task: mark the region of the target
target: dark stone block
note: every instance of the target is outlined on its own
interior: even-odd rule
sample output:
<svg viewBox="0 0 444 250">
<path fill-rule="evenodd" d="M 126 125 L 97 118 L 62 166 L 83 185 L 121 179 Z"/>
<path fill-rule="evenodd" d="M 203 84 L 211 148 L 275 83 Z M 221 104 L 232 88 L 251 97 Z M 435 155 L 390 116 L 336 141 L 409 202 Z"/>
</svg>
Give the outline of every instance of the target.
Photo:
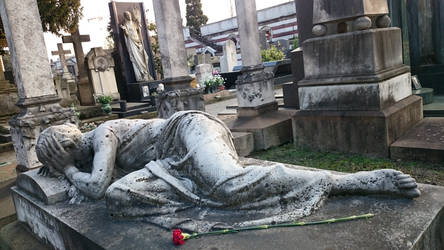
<svg viewBox="0 0 444 250">
<path fill-rule="evenodd" d="M 348 81 L 347 77 L 354 76 L 355 80 L 369 81 L 373 79 L 379 81 L 392 77 L 405 72 L 400 72 L 394 69 L 403 69 L 401 33 L 400 28 L 387 28 L 383 29 L 374 29 L 334 35 L 318 38 L 313 38 L 304 42 L 303 48 L 303 52 L 305 79 L 303 82 L 313 82 L 344 83 Z M 391 74 L 383 74 L 390 70 Z"/>
<path fill-rule="evenodd" d="M 313 23 L 313 0 L 295 0 L 296 7 L 296 11 L 298 26 L 298 34 L 299 44 L 302 45 L 304 41 L 313 37 L 312 33 Z"/>
<path fill-rule="evenodd" d="M 389 146 L 415 125 L 423 119 L 423 111 L 422 98 L 415 96 L 411 96 L 384 110 L 378 111 L 298 111 L 293 118 L 294 140 L 295 144 L 299 146 L 309 147 L 317 150 L 355 153 L 380 157 L 389 157 Z"/>
<path fill-rule="evenodd" d="M 294 83 L 290 83 L 288 84 L 284 84 L 283 87 L 283 93 L 284 103 L 284 107 L 289 108 L 299 109 L 299 100 L 298 85 Z"/>
</svg>

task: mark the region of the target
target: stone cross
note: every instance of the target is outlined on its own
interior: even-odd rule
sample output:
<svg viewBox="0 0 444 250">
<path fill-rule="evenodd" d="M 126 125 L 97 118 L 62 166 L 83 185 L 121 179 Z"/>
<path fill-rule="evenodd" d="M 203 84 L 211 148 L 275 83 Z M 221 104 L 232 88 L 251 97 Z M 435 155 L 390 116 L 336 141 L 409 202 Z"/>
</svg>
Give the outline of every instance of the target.
<svg viewBox="0 0 444 250">
<path fill-rule="evenodd" d="M 82 46 L 82 42 L 90 42 L 90 35 L 80 35 L 78 28 L 75 32 L 71 33 L 71 36 L 62 36 L 63 43 L 72 43 L 73 45 L 77 63 L 78 67 L 79 79 L 79 89 L 80 101 L 82 105 L 93 105 L 94 103 L 93 92 L 91 84 L 89 82 L 85 62 L 85 55 Z"/>
<path fill-rule="evenodd" d="M 66 59 L 65 55 L 70 54 L 71 54 L 71 51 L 69 50 L 65 50 L 63 49 L 63 45 L 62 43 L 58 43 L 57 46 L 58 46 L 58 50 L 56 51 L 52 51 L 52 55 L 56 56 L 58 55 L 60 59 L 62 66 L 63 72 L 68 72 L 67 66 Z"/>
<path fill-rule="evenodd" d="M 65 109 L 60 106 L 58 97 L 55 90 L 48 59 L 38 7 L 36 0 L 22 0 L 18 1 L 4 0 L 0 0 L 0 13 L 8 43 L 9 50 L 11 54 L 12 63 L 17 87 L 19 100 L 17 104 L 21 109 L 21 113 L 10 121 L 11 129 L 11 134 L 18 163 L 17 171 L 21 171 L 42 166 L 37 158 L 35 150 L 36 142 L 40 132 L 44 129 L 52 125 L 62 124 L 68 121 L 76 122 L 75 113 L 70 109 Z"/>
</svg>

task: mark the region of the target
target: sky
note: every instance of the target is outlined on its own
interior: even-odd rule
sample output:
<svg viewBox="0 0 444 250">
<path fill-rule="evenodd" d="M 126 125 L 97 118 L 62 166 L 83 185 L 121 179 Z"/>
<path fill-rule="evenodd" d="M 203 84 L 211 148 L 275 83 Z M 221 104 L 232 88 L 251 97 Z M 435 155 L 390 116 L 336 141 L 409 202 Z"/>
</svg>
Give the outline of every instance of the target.
<svg viewBox="0 0 444 250">
<path fill-rule="evenodd" d="M 111 0 L 80 0 L 83 7 L 83 17 L 80 21 L 79 28 L 81 34 L 89 34 L 91 38 L 91 42 L 82 43 L 85 54 L 93 47 L 102 47 L 106 45 L 107 27 L 110 16 L 108 4 Z M 208 16 L 209 20 L 208 23 L 216 22 L 236 15 L 234 0 L 201 0 L 204 14 Z M 48 56 L 50 59 L 57 60 L 57 57 L 51 55 L 51 51 L 57 50 L 57 43 L 61 43 L 62 39 L 50 33 L 45 33 L 45 41 L 48 52 Z M 143 2 L 147 13 L 148 22 L 155 22 L 152 0 L 118 0 L 118 2 Z M 294 0 L 256 0 L 256 6 L 258 10 L 262 9 L 283 3 L 292 1 Z M 185 0 L 179 0 L 180 4 L 182 17 L 185 25 Z M 64 50 L 71 50 L 73 56 L 75 55 L 71 44 L 64 44 Z"/>
</svg>

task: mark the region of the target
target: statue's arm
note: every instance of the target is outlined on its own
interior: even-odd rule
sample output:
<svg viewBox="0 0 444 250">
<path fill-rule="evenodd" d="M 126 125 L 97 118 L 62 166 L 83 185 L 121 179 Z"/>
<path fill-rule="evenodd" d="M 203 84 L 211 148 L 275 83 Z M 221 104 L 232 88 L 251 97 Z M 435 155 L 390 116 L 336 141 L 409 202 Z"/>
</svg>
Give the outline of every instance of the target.
<svg viewBox="0 0 444 250">
<path fill-rule="evenodd" d="M 94 199 L 99 199 L 103 197 L 107 189 L 110 184 L 115 163 L 116 153 L 118 144 L 118 140 L 113 132 L 105 128 L 98 128 L 99 131 L 96 131 L 96 136 L 94 140 L 94 155 L 92 171 L 91 173 L 83 173 L 73 166 L 66 168 L 65 174 L 72 184 L 84 194 Z"/>
</svg>

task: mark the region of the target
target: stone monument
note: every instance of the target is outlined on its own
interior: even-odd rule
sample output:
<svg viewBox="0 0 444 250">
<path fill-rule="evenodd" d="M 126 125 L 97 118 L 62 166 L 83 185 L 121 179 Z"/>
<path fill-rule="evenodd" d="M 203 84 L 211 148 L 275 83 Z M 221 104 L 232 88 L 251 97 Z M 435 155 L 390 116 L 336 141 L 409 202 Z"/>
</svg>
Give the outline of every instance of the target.
<svg viewBox="0 0 444 250">
<path fill-rule="evenodd" d="M 120 95 L 118 91 L 117 86 L 114 70 L 115 65 L 112 56 L 101 47 L 97 47 L 91 49 L 86 58 L 89 79 L 93 86 L 94 94 L 96 96 L 109 96 L 113 97 L 113 100 L 120 100 Z"/>
<path fill-rule="evenodd" d="M 63 43 L 72 43 L 74 48 L 78 69 L 78 88 L 80 100 L 80 103 L 85 106 L 90 105 L 94 105 L 95 101 L 93 96 L 93 92 L 91 84 L 88 79 L 88 75 L 86 69 L 85 61 L 85 57 L 82 45 L 83 42 L 90 42 L 90 35 L 81 35 L 78 29 L 70 35 L 72 36 L 62 36 Z"/>
<path fill-rule="evenodd" d="M 52 51 L 52 55 L 58 55 L 62 66 L 62 70 L 61 74 L 54 75 L 54 80 L 56 89 L 58 94 L 61 99 L 60 105 L 67 107 L 71 106 L 72 104 L 77 105 L 80 103 L 77 97 L 77 88 L 75 79 L 72 76 L 68 69 L 65 55 L 72 52 L 69 50 L 63 50 L 63 43 L 57 43 L 58 49 L 57 51 Z"/>
<path fill-rule="evenodd" d="M 164 78 L 163 82 L 165 87 L 165 91 L 157 96 L 156 104 L 158 109 L 159 118 L 165 118 L 169 117 L 178 111 L 185 110 L 204 110 L 204 103 L 202 89 L 197 89 L 191 88 L 190 83 L 194 80 L 189 75 L 189 71 L 185 46 L 180 8 L 178 0 L 165 1 L 161 0 L 154 0 L 153 3 L 158 33 L 159 46 L 161 55 L 164 74 Z"/>
<path fill-rule="evenodd" d="M 70 109 L 65 109 L 61 107 L 59 103 L 60 99 L 57 95 L 55 91 L 43 36 L 43 32 L 36 0 L 11 1 L 3 0 L 0 3 L 0 12 L 5 31 L 12 60 L 15 79 L 18 90 L 18 95 L 19 99 L 17 105 L 21 110 L 20 114 L 10 121 L 11 129 L 11 134 L 17 158 L 19 171 L 27 170 L 42 166 L 36 157 L 35 146 L 40 132 L 51 125 L 62 124 L 68 121 L 76 122 L 76 118 L 74 112 Z"/>
<path fill-rule="evenodd" d="M 49 128 L 43 131 L 37 142 L 37 156 L 46 164 L 44 168 L 21 174 L 17 180 L 17 187 L 12 190 L 19 221 L 27 224 L 36 235 L 58 249 L 72 248 L 72 244 L 87 249 L 94 244 L 100 244 L 95 232 L 104 232 L 109 236 L 125 233 L 128 238 L 127 248 L 136 248 L 133 242 L 143 241 L 158 245 L 157 238 L 164 233 L 158 228 L 144 240 L 135 240 L 137 236 L 125 229 L 138 223 L 148 227 L 147 222 L 169 229 L 178 228 L 193 232 L 203 232 L 225 228 L 259 225 L 292 221 L 322 209 L 323 200 L 340 195 L 356 195 L 354 199 L 363 195 L 378 194 L 377 198 L 365 198 L 379 204 L 391 201 L 396 207 L 396 213 L 403 213 L 413 206 L 436 201 L 440 204 L 424 214 L 436 216 L 438 208 L 443 206 L 443 197 L 431 198 L 427 192 L 423 194 L 426 198 L 420 197 L 420 191 L 414 179 L 398 171 L 388 169 L 350 174 L 344 174 L 239 158 L 234 147 L 231 133 L 224 123 L 211 115 L 198 111 L 186 111 L 177 113 L 168 119 L 142 120 L 118 120 L 105 122 L 96 129 L 83 135 L 75 125 L 66 124 Z M 424 189 L 436 196 L 437 190 L 430 187 L 419 186 Z M 77 230 L 74 220 L 87 229 Z M 105 249 L 116 247 L 115 243 L 106 245 Z M 116 242 L 116 237 L 108 237 L 107 241 Z M 425 219 L 423 213 L 417 213 L 421 220 Z M 377 215 L 383 218 L 387 209 Z M 353 204 L 355 209 L 362 200 Z M 343 202 L 354 202 L 352 198 Z M 430 226 L 426 226 L 431 230 L 438 230 Z"/>
<path fill-rule="evenodd" d="M 236 0 L 237 17 L 239 29 L 242 64 L 241 74 L 236 81 L 237 97 L 238 102 L 237 119 L 228 125 L 235 132 L 253 132 L 255 143 L 255 150 L 262 150 L 291 141 L 292 135 L 291 120 L 289 114 L 278 110 L 278 105 L 275 99 L 274 79 L 273 73 L 265 71 L 261 55 L 259 39 L 257 16 L 255 0 Z"/>
<path fill-rule="evenodd" d="M 234 67 L 238 65 L 236 44 L 230 39 L 225 42 L 225 43 L 223 47 L 223 55 L 220 61 L 221 69 L 221 73 L 232 72 Z"/>
<path fill-rule="evenodd" d="M 196 77 L 197 83 L 201 88 L 205 87 L 205 81 L 209 78 L 213 76 L 213 66 L 210 64 L 201 64 L 196 66 Z"/>
<path fill-rule="evenodd" d="M 388 6 L 386 0 L 361 0 L 345 1 L 341 4 L 327 0 L 315 0 L 312 33 L 318 37 L 306 40 L 303 44 L 303 54 L 305 78 L 298 83 L 300 110 L 293 119 L 294 140 L 297 145 L 332 151 L 352 152 L 385 157 L 389 156 L 389 145 L 423 118 L 421 99 L 412 95 L 410 68 L 403 65 L 402 52 L 401 32 L 399 28 L 389 28 Z"/>
<path fill-rule="evenodd" d="M 153 81 L 157 78 L 154 65 L 153 56 L 150 39 L 146 22 L 146 13 L 143 3 L 133 2 L 122 2 L 110 1 L 109 6 L 111 17 L 111 27 L 113 32 L 115 45 L 118 52 L 114 58 L 116 65 L 116 74 L 118 87 L 122 99 L 126 99 L 127 101 L 142 102 L 151 100 L 150 96 L 146 96 L 146 90 L 155 88 L 159 82 Z"/>
</svg>

